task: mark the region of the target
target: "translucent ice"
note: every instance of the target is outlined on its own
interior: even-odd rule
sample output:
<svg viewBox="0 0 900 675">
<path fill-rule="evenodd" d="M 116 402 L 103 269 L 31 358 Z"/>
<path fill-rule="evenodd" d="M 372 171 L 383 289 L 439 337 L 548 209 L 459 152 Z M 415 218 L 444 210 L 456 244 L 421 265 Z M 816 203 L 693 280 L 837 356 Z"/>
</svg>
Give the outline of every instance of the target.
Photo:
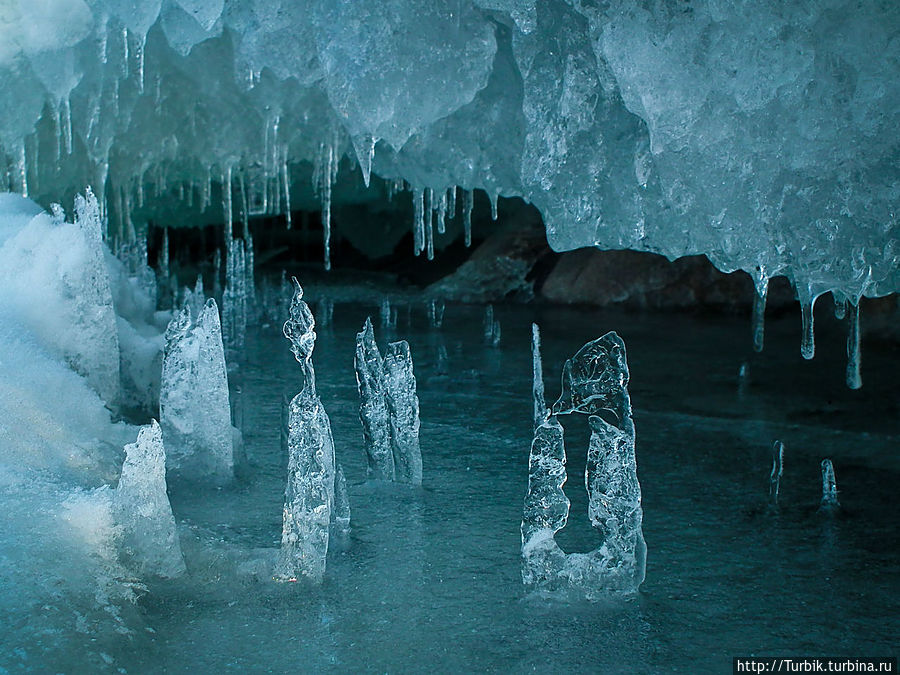
<svg viewBox="0 0 900 675">
<path fill-rule="evenodd" d="M 840 504 L 838 498 L 838 493 L 833 465 L 831 459 L 824 459 L 821 463 L 822 485 L 822 494 L 820 506 L 820 510 L 826 512 L 831 512 L 840 508 Z"/>
<path fill-rule="evenodd" d="M 295 581 L 303 577 L 315 583 L 321 582 L 324 576 L 330 531 L 335 505 L 335 455 L 330 421 L 316 391 L 315 377 L 312 356 L 316 338 L 314 317 L 303 299 L 303 290 L 296 278 L 293 278 L 294 292 L 287 320 L 283 329 L 285 337 L 290 341 L 293 354 L 303 368 L 303 388 L 290 402 L 288 414 L 288 475 L 283 513 L 282 546 L 275 573 L 277 578 L 286 581 Z"/>
<path fill-rule="evenodd" d="M 218 309 L 214 299 L 209 299 L 194 323 L 188 305 L 174 316 L 167 329 L 160 397 L 160 420 L 167 449 L 167 460 L 170 467 L 190 477 L 221 483 L 229 481 L 233 475 L 233 443 L 227 374 Z"/>
<path fill-rule="evenodd" d="M 422 481 L 422 459 L 419 441 L 419 402 L 416 390 L 416 382 L 409 346 L 405 340 L 388 344 L 384 358 L 385 397 L 390 414 L 391 434 L 396 481 L 420 485 Z"/>
<path fill-rule="evenodd" d="M 175 521 L 167 494 L 165 467 L 166 462 L 161 429 L 154 419 L 151 424 L 141 428 L 136 442 L 125 446 L 126 457 L 115 493 L 115 508 L 116 520 L 122 531 L 122 543 L 123 555 L 139 573 L 168 577 L 176 577 L 186 571 L 177 534 Z"/>
<path fill-rule="evenodd" d="M 773 462 L 769 482 L 769 496 L 770 502 L 773 506 L 777 506 L 780 492 L 780 483 L 783 472 L 784 444 L 780 441 L 775 441 L 773 448 Z"/>
<path fill-rule="evenodd" d="M 588 598 L 607 591 L 634 592 L 645 579 L 646 547 L 642 532 L 641 489 L 637 478 L 634 442 L 634 429 L 627 387 L 629 378 L 624 344 L 619 336 L 611 332 L 585 345 L 566 363 L 563 373 L 563 390 L 550 418 L 536 428 L 529 461 L 529 486 L 523 514 L 522 532 L 523 580 L 528 587 L 550 591 L 568 587 L 580 589 Z M 586 464 L 585 483 L 588 495 L 588 517 L 601 538 L 600 546 L 591 552 L 566 554 L 560 550 L 552 536 L 566 524 L 569 503 L 562 491 L 566 478 L 563 433 L 555 416 L 573 413 L 587 414 L 591 432 Z"/>
<path fill-rule="evenodd" d="M 288 480 L 285 495 L 281 550 L 275 576 L 282 580 L 308 579 L 315 583 L 321 582 L 324 577 L 334 499 L 335 475 L 334 448 L 329 419 L 319 398 L 308 385 L 291 400 L 289 411 L 288 457 Z"/>
<path fill-rule="evenodd" d="M 360 401 L 359 417 L 362 424 L 364 441 L 368 464 L 368 477 L 379 480 L 394 480 L 395 469 L 391 435 L 391 424 L 385 394 L 384 364 L 374 336 L 371 320 L 368 317 L 362 331 L 356 335 L 356 353 L 354 361 Z"/>
</svg>

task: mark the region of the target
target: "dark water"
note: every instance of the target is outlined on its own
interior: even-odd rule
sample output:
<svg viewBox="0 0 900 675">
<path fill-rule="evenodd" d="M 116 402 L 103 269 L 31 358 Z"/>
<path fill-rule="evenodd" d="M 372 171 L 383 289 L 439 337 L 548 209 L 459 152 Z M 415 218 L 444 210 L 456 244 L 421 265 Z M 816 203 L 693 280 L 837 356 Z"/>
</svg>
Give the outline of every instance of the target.
<svg viewBox="0 0 900 675">
<path fill-rule="evenodd" d="M 843 337 L 834 322 L 820 322 L 818 356 L 809 364 L 799 357 L 799 321 L 780 320 L 767 326 L 767 351 L 750 360 L 751 381 L 739 394 L 736 374 L 750 352 L 749 326 L 743 319 L 633 315 L 573 309 L 496 308 L 504 336 L 499 350 L 482 346 L 481 306 L 448 306 L 442 331 L 430 329 L 420 304 L 388 335 L 376 325 L 377 338 L 408 338 L 418 374 L 425 483 L 422 489 L 366 483 L 353 363 L 355 333 L 375 307 L 337 305 L 332 326 L 321 329 L 314 356 L 319 388 L 332 422 L 337 456 L 349 480 L 353 514 L 351 540 L 331 553 L 322 587 L 273 583 L 268 565 L 279 541 L 286 460 L 278 444 L 281 396 L 299 389 L 299 369 L 276 327 L 252 333 L 239 377 L 247 461 L 234 488 L 207 492 L 174 484 L 171 491 L 189 570 L 188 578 L 152 588 L 139 607 L 150 630 L 115 659 L 130 672 L 597 672 L 602 673 L 729 672 L 733 655 L 895 655 L 900 615 L 900 573 L 897 352 L 886 347 L 863 347 L 863 391 L 843 387 Z M 575 598 L 526 596 L 520 581 L 519 528 L 531 437 L 530 321 L 542 325 L 547 398 L 555 399 L 562 362 L 586 341 L 615 328 L 627 342 L 648 555 L 647 580 L 635 598 L 592 603 Z M 587 520 L 582 476 L 588 433 L 584 420 L 566 421 L 571 517 L 558 542 L 568 551 L 589 550 L 597 544 Z M 833 459 L 844 512 L 833 519 L 817 512 L 820 491 L 819 461 Z M 774 513 L 765 505 L 773 440 L 786 443 L 780 510 Z M 438 374 L 436 354 L 442 342 L 449 353 L 449 375 Z"/>
</svg>

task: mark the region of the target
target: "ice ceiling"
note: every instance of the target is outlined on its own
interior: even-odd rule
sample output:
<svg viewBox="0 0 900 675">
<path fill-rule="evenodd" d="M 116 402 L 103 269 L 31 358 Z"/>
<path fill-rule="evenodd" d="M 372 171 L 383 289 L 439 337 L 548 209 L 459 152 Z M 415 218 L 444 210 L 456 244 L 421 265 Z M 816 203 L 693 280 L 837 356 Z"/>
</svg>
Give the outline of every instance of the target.
<svg viewBox="0 0 900 675">
<path fill-rule="evenodd" d="M 346 156 L 359 163 L 367 183 L 370 171 L 413 193 L 417 252 L 423 247 L 423 224 L 436 212 L 439 225 L 459 188 L 524 198 L 540 208 L 551 246 L 560 251 L 586 246 L 654 251 L 672 258 L 703 252 L 722 270 L 744 269 L 753 275 L 762 294 L 771 275 L 788 275 L 807 304 L 829 289 L 841 300 L 888 294 L 900 288 L 896 207 L 900 188 L 900 4 L 893 2 L 727 0 L 653 2 L 494 0 L 413 2 L 409 0 L 271 0 L 0 0 L 0 185 L 54 202 L 91 183 L 108 211 L 120 214 L 163 194 L 210 206 L 213 182 L 224 184 L 229 222 L 232 190 L 251 212 L 290 212 L 290 189 L 299 166 L 309 164 L 327 212 L 339 161 Z"/>
</svg>

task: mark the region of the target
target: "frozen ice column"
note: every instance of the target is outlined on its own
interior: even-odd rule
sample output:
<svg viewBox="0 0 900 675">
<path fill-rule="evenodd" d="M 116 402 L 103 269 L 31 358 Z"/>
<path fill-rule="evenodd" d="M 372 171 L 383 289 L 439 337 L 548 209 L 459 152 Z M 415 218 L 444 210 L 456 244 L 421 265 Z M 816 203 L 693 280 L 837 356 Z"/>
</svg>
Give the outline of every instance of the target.
<svg viewBox="0 0 900 675">
<path fill-rule="evenodd" d="M 636 472 L 633 424 L 627 386 L 629 378 L 623 341 L 613 331 L 582 347 L 564 366 L 561 396 L 553 406 L 551 417 L 536 428 L 529 461 L 529 487 L 525 501 L 522 528 L 523 580 L 527 586 L 547 590 L 569 587 L 580 588 L 588 598 L 605 591 L 634 592 L 645 579 L 646 546 L 642 533 L 641 491 Z M 592 434 L 587 455 L 585 484 L 589 499 L 588 516 L 601 537 L 601 545 L 590 553 L 565 555 L 551 539 L 565 524 L 566 518 L 547 514 L 568 513 L 568 503 L 561 489 L 566 479 L 563 434 L 556 417 L 572 413 L 587 414 Z"/>
<path fill-rule="evenodd" d="M 285 494 L 281 553 L 276 569 L 276 578 L 290 582 L 304 577 L 318 584 L 324 577 L 335 493 L 335 463 L 333 439 L 329 419 L 315 389 L 315 374 L 311 359 L 316 337 L 314 318 L 308 306 L 303 300 L 303 289 L 294 277 L 294 292 L 287 321 L 284 325 L 284 335 L 290 341 L 292 350 L 303 371 L 303 389 L 290 402 L 288 425 L 288 479 Z"/>
<path fill-rule="evenodd" d="M 553 536 L 566 526 L 570 503 L 563 490 L 567 478 L 563 428 L 553 415 L 536 428 L 529 458 L 529 474 L 528 489 L 525 499 L 521 528 L 523 567 L 523 580 L 526 586 L 546 588 L 554 586 L 566 564 L 566 555 L 557 544 Z"/>
<path fill-rule="evenodd" d="M 176 530 L 176 525 L 168 497 L 165 470 L 165 454 L 161 428 L 154 419 L 149 425 L 141 427 L 136 443 L 125 445 L 126 456 L 115 493 L 115 506 L 116 520 L 121 529 L 123 554 L 139 573 L 172 578 L 184 573 L 185 567 Z"/>
<path fill-rule="evenodd" d="M 385 382 L 383 361 L 375 340 L 371 319 L 368 317 L 362 331 L 357 334 L 355 358 L 354 362 L 360 399 L 359 417 L 363 428 L 364 443 L 367 457 L 369 478 L 388 481 L 395 480 L 395 467 L 391 437 L 391 423 L 385 396 Z"/>
<path fill-rule="evenodd" d="M 208 299 L 196 320 L 192 323 L 190 306 L 186 306 L 172 319 L 167 330 L 160 394 L 160 419 L 164 438 L 169 450 L 167 460 L 169 467 L 191 478 L 200 478 L 222 484 L 233 479 L 233 442 L 227 372 L 218 309 L 214 299 Z"/>
<path fill-rule="evenodd" d="M 385 397 L 390 415 L 391 433 L 396 481 L 421 486 L 423 469 L 419 438 L 420 421 L 419 416 L 419 408 L 413 364 L 408 343 L 402 340 L 388 344 L 384 360 Z"/>
</svg>

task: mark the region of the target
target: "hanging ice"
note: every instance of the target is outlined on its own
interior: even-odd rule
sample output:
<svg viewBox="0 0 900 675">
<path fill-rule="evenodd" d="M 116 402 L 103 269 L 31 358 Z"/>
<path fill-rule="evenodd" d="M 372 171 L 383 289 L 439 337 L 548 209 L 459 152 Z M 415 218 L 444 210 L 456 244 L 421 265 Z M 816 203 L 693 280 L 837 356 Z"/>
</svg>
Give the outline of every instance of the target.
<svg viewBox="0 0 900 675">
<path fill-rule="evenodd" d="M 293 354 L 302 367 L 303 389 L 291 401 L 288 414 L 288 478 L 284 503 L 281 553 L 275 572 L 277 578 L 289 582 L 305 577 L 316 584 L 324 578 L 332 515 L 335 505 L 335 467 L 334 446 L 329 418 L 316 392 L 315 375 L 312 358 L 316 338 L 314 318 L 308 306 L 303 300 L 303 291 L 298 281 L 293 277 L 294 292 L 288 318 L 284 325 L 283 333 L 290 342 Z"/>
<path fill-rule="evenodd" d="M 583 346 L 564 366 L 561 396 L 552 408 L 553 416 L 537 427 L 530 457 L 529 489 L 525 501 L 522 528 L 523 579 L 527 586 L 547 590 L 569 587 L 581 589 L 589 598 L 606 591 L 634 592 L 645 579 L 646 547 L 642 533 L 641 493 L 636 471 L 633 424 L 627 387 L 629 378 L 624 342 L 613 332 Z M 585 482 L 588 495 L 588 516 L 601 536 L 601 546 L 589 553 L 564 554 L 553 539 L 553 534 L 565 525 L 565 517 L 557 517 L 553 527 L 547 527 L 543 512 L 534 505 L 568 513 L 568 503 L 560 498 L 565 480 L 565 453 L 562 433 L 555 416 L 572 413 L 587 414 L 592 434 L 587 455 Z"/>
<path fill-rule="evenodd" d="M 160 426 L 154 420 L 148 425 L 141 427 L 136 443 L 125 445 L 125 458 L 115 495 L 114 503 L 116 523 L 121 529 L 123 557 L 130 562 L 130 566 L 142 575 L 148 574 L 164 577 L 175 577 L 184 573 L 185 568 L 174 518 L 167 494 L 166 473 L 166 458 Z"/>
<path fill-rule="evenodd" d="M 167 328 L 160 394 L 160 421 L 168 450 L 167 461 L 169 466 L 189 478 L 208 480 L 221 484 L 233 478 L 233 442 L 227 373 L 218 310 L 214 299 L 209 299 L 195 322 L 191 322 L 191 311 L 188 305 L 175 315 Z"/>
<path fill-rule="evenodd" d="M 226 284 L 223 296 L 223 308 L 222 319 L 224 343 L 229 354 L 242 352 L 244 346 L 248 316 L 247 269 L 244 241 L 237 238 L 229 238 L 226 242 L 227 246 L 226 261 Z"/>
<path fill-rule="evenodd" d="M 390 414 L 391 432 L 396 481 L 421 485 L 423 468 L 419 440 L 419 404 L 416 388 L 416 382 L 409 346 L 406 341 L 389 343 L 384 358 L 385 397 Z"/>
<path fill-rule="evenodd" d="M 362 331 L 356 335 L 356 353 L 354 361 L 360 399 L 359 417 L 362 424 L 364 441 L 368 464 L 368 478 L 380 480 L 394 480 L 395 469 L 391 436 L 391 424 L 385 394 L 385 382 L 383 361 L 375 340 L 371 321 L 368 317 Z"/>
</svg>

